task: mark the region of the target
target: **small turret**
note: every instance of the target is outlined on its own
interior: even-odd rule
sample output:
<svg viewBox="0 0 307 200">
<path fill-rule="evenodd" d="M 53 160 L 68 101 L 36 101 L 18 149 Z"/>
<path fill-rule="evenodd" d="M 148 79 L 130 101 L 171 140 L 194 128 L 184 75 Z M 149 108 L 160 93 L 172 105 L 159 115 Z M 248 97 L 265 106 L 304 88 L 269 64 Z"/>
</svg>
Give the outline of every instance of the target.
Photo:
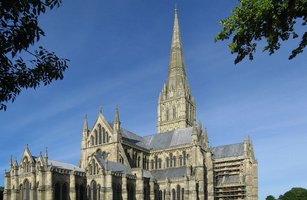
<svg viewBox="0 0 307 200">
<path fill-rule="evenodd" d="M 192 142 L 195 146 L 197 144 L 198 138 L 198 132 L 197 127 L 194 126 L 192 132 Z"/>
<path fill-rule="evenodd" d="M 48 166 L 48 148 L 46 147 L 44 158 L 45 160 L 46 166 Z"/>
<path fill-rule="evenodd" d="M 243 149 L 244 147 L 244 156 L 247 157 L 248 155 L 249 141 L 249 139 L 244 138 Z"/>
<path fill-rule="evenodd" d="M 13 168 L 17 170 L 18 168 L 18 164 L 17 159 L 16 157 L 13 164 Z"/>
<path fill-rule="evenodd" d="M 101 115 L 103 115 L 102 106 L 99 106 L 99 115 L 103 116 Z"/>
<path fill-rule="evenodd" d="M 88 135 L 88 123 L 87 114 L 86 114 L 84 119 L 83 132 L 83 136 L 85 139 Z"/>
<path fill-rule="evenodd" d="M 199 120 L 198 127 L 200 132 L 204 131 L 203 130 L 203 127 L 201 122 Z"/>
<path fill-rule="evenodd" d="M 14 167 L 13 166 L 13 159 L 11 154 L 10 161 L 10 168 Z"/>
<path fill-rule="evenodd" d="M 118 105 L 116 105 L 116 109 L 113 123 L 113 130 L 117 132 L 121 131 L 120 130 L 120 122 L 121 124 L 119 117 Z"/>
<path fill-rule="evenodd" d="M 204 130 L 204 143 L 206 148 L 210 147 L 209 146 L 208 135 L 206 127 Z"/>
</svg>

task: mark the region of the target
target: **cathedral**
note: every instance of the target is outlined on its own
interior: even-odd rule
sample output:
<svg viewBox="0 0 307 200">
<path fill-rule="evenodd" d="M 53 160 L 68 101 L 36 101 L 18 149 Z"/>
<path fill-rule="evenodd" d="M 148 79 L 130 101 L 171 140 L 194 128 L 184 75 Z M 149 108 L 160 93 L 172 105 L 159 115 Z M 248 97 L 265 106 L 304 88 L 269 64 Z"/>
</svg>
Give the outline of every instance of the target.
<svg viewBox="0 0 307 200">
<path fill-rule="evenodd" d="M 80 161 L 78 165 L 71 164 L 49 159 L 48 150 L 36 156 L 32 155 L 27 145 L 20 161 L 10 159 L 10 170 L 4 173 L 5 179 L 4 200 L 11 200 L 145 200 L 228 200 L 233 199 L 258 200 L 258 165 L 254 153 L 253 146 L 249 138 L 235 144 L 230 144 L 214 147 L 209 147 L 208 133 L 201 123 L 196 123 L 196 107 L 186 75 L 182 43 L 180 35 L 177 9 L 175 15 L 171 46 L 170 61 L 168 67 L 168 75 L 159 96 L 157 114 L 157 133 L 145 136 L 141 136 L 128 130 L 121 126 L 121 120 L 117 105 L 113 122 L 107 120 L 100 109 L 98 116 L 94 124 L 89 128 L 87 117 L 85 117 L 83 126 L 80 157 Z"/>
</svg>

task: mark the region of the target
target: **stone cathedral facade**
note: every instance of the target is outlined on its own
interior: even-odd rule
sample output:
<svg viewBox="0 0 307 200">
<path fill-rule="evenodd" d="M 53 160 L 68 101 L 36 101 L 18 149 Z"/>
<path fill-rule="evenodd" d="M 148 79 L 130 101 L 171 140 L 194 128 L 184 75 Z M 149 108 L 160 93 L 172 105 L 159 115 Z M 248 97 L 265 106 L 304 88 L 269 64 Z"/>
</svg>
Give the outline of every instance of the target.
<svg viewBox="0 0 307 200">
<path fill-rule="evenodd" d="M 254 154 L 253 146 L 249 138 L 240 143 L 213 147 L 209 146 L 207 131 L 203 128 L 201 123 L 196 124 L 196 107 L 186 75 L 183 53 L 178 21 L 177 10 L 175 16 L 171 48 L 170 62 L 168 68 L 168 77 L 162 88 L 158 101 L 157 122 L 157 133 L 146 136 L 141 136 L 124 129 L 121 124 L 117 106 L 112 124 L 107 120 L 100 109 L 97 119 L 90 130 L 85 116 L 82 134 L 80 162 L 78 166 L 49 159 L 47 149 L 44 155 L 33 156 L 27 145 L 20 161 L 11 159 L 9 172 L 5 172 L 5 181 L 4 200 L 11 200 L 160 200 L 214 200 L 235 199 L 258 200 L 258 186 L 257 163 Z"/>
</svg>

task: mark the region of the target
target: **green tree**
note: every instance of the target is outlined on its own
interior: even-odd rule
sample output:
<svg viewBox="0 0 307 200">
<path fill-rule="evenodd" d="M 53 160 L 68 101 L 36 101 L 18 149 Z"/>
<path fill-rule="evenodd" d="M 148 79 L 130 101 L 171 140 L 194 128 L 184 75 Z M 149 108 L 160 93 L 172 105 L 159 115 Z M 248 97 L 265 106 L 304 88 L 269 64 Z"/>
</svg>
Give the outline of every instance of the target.
<svg viewBox="0 0 307 200">
<path fill-rule="evenodd" d="M 266 197 L 266 200 L 275 200 L 274 196 L 270 195 Z"/>
<path fill-rule="evenodd" d="M 265 46 L 261 51 L 268 51 L 270 55 L 280 48 L 281 43 L 279 42 L 289 40 L 287 39 L 302 37 L 297 48 L 293 49 L 288 59 L 294 58 L 297 54 L 302 53 L 307 44 L 307 32 L 302 33 L 301 37 L 295 30 L 295 25 L 304 27 L 307 23 L 307 0 L 238 0 L 240 4 L 232 10 L 232 15 L 225 19 L 219 22 L 224 27 L 215 38 L 215 41 L 233 39 L 229 45 L 232 54 L 237 54 L 234 63 L 236 64 L 243 60 L 247 55 L 251 61 L 253 58 L 253 54 L 255 53 L 257 44 L 262 39 L 266 40 Z"/>
<path fill-rule="evenodd" d="M 29 48 L 39 41 L 41 37 L 45 35 L 43 30 L 39 27 L 38 18 L 41 14 L 43 14 L 48 10 L 58 7 L 62 4 L 62 0 L 1 0 L 0 3 L 0 110 L 5 110 L 8 102 L 13 102 L 22 89 L 32 88 L 36 88 L 41 85 L 48 85 L 54 80 L 63 79 L 63 73 L 67 68 L 68 59 L 59 58 L 54 52 L 50 52 L 42 47 L 37 48 L 37 50 L 30 51 Z M 34 57 L 29 61 L 25 61 L 22 57 L 27 56 Z"/>
<path fill-rule="evenodd" d="M 279 200 L 307 200 L 307 190 L 303 188 L 292 188 L 292 189 L 279 197 Z"/>
</svg>

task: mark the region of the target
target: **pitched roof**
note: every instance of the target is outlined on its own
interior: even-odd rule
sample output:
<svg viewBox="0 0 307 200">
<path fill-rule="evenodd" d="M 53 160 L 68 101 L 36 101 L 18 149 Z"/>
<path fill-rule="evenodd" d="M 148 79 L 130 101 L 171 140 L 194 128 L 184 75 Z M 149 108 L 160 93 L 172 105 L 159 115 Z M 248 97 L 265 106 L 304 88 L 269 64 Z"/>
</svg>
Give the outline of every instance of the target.
<svg viewBox="0 0 307 200">
<path fill-rule="evenodd" d="M 66 163 L 58 161 L 52 160 L 48 160 L 48 166 L 51 166 L 63 169 L 74 170 L 74 171 L 85 172 L 85 170 L 81 168 L 78 167 L 78 166 L 68 163 Z"/>
<path fill-rule="evenodd" d="M 157 170 L 151 171 L 152 176 L 156 179 L 158 180 L 162 180 L 166 178 L 175 178 L 184 177 L 186 174 L 186 166 L 182 167 L 174 168 L 169 168 L 161 170 Z"/>
<path fill-rule="evenodd" d="M 104 169 L 108 168 L 107 169 L 112 171 L 117 172 L 129 173 L 130 171 L 127 166 L 123 165 L 123 164 L 111 161 L 108 160 L 107 165 L 105 161 L 102 157 L 96 155 L 96 158 L 102 168 L 103 167 Z"/>
<path fill-rule="evenodd" d="M 212 148 L 213 158 L 217 159 L 220 158 L 234 157 L 243 156 L 244 154 L 244 144 L 242 143 L 237 143 L 239 144 L 234 144 L 226 145 L 215 147 Z"/>
<path fill-rule="evenodd" d="M 156 150 L 163 149 L 175 146 L 186 144 L 190 144 L 192 141 L 192 133 L 193 129 L 192 127 L 188 127 L 188 128 L 177 129 L 172 131 L 167 132 L 158 134 L 155 134 L 143 137 L 139 136 L 136 134 L 129 131 L 123 129 L 122 132 L 122 136 L 123 140 L 127 142 L 141 147 L 144 148 L 152 150 Z"/>
<path fill-rule="evenodd" d="M 217 185 L 229 184 L 240 183 L 240 176 L 238 175 L 232 175 L 230 176 L 218 177 L 217 181 Z"/>
</svg>

